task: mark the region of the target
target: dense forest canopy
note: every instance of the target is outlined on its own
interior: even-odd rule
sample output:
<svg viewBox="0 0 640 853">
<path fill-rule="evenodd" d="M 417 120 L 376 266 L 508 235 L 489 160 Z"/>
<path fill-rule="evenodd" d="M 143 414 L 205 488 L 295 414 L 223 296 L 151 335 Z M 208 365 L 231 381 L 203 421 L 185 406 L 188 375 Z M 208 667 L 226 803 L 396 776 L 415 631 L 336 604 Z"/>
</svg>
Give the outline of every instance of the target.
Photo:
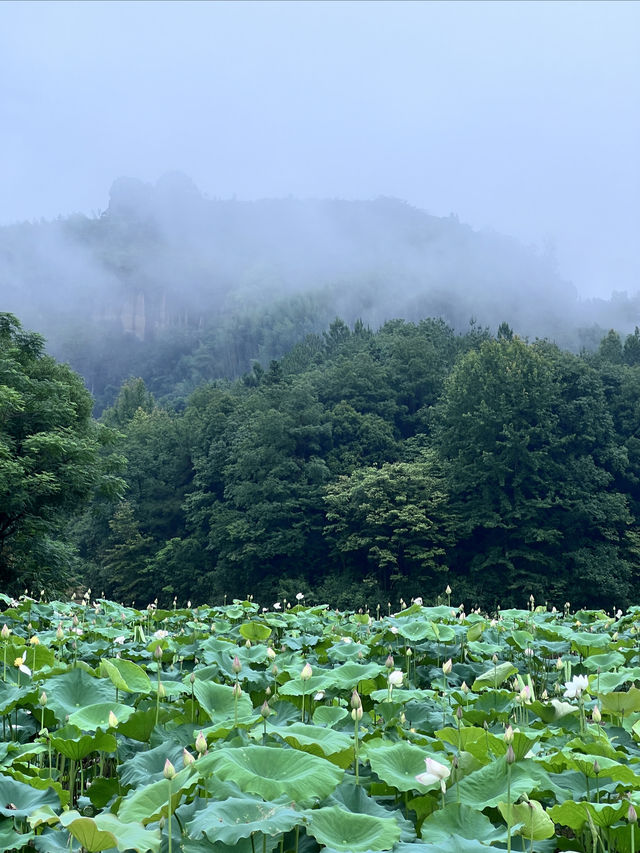
<svg viewBox="0 0 640 853">
<path fill-rule="evenodd" d="M 390 198 L 367 202 L 273 200 L 254 203 L 205 199 L 185 176 L 169 175 L 153 186 L 122 178 L 114 184 L 108 209 L 92 218 L 79 216 L 0 229 L 0 282 L 7 308 L 21 309 L 25 325 L 49 335 L 49 345 L 10 314 L 1 315 L 2 405 L 0 412 L 0 569 L 6 589 L 79 583 L 124 601 L 216 600 L 251 595 L 268 602 L 297 593 L 346 608 L 433 597 L 449 584 L 459 599 L 489 607 L 522 604 L 530 595 L 559 604 L 622 606 L 631 603 L 638 578 L 640 499 L 640 331 L 634 329 L 638 299 L 619 295 L 606 302 L 581 302 L 572 286 L 558 279 L 549 257 L 498 235 L 475 232 L 452 217 L 440 219 Z M 61 359 L 82 374 L 96 404 L 77 375 Z"/>
<path fill-rule="evenodd" d="M 573 351 L 594 347 L 609 327 L 630 333 L 640 317 L 638 298 L 616 293 L 610 300 L 580 300 L 575 287 L 558 276 L 551 251 L 541 251 L 494 232 L 476 232 L 453 215 L 438 218 L 391 197 L 370 201 L 271 199 L 252 202 L 205 198 L 187 176 L 168 173 L 154 185 L 123 177 L 113 184 L 107 209 L 93 216 L 75 215 L 49 222 L 27 223 L 0 228 L 0 289 L 4 309 L 16 313 L 26 326 L 45 334 L 50 353 L 83 374 L 100 410 L 113 402 L 124 379 L 140 375 L 156 397 L 185 397 L 203 381 L 240 377 L 257 360 L 264 366 L 285 354 L 308 333 L 321 333 L 337 315 L 351 326 L 359 319 L 372 328 L 398 317 L 415 323 L 426 317 L 441 317 L 458 332 L 465 332 L 470 319 L 495 331 L 505 317 L 518 335 L 549 338 Z"/>
</svg>

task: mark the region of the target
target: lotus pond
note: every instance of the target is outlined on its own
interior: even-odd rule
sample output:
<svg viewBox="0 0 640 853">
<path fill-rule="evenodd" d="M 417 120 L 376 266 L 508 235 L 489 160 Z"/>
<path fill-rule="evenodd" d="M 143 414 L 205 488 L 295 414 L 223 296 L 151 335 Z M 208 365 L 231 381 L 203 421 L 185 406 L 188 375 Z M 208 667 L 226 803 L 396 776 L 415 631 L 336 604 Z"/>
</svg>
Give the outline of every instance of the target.
<svg viewBox="0 0 640 853">
<path fill-rule="evenodd" d="M 394 851 L 398 853 L 475 853 L 488 848 L 543 853 L 559 850 L 626 853 L 640 849 L 640 833 L 635 822 L 640 803 L 640 664 L 639 607 L 610 617 L 602 611 L 550 612 L 545 608 L 503 611 L 495 618 L 449 606 L 425 607 L 417 602 L 395 614 L 348 613 L 301 605 L 266 611 L 249 600 L 216 607 L 135 610 L 107 601 L 51 602 L 3 597 L 1 709 L 3 733 L 0 755 L 0 852 L 28 847 L 46 853 L 103 850 L 202 853 L 289 851 Z"/>
</svg>

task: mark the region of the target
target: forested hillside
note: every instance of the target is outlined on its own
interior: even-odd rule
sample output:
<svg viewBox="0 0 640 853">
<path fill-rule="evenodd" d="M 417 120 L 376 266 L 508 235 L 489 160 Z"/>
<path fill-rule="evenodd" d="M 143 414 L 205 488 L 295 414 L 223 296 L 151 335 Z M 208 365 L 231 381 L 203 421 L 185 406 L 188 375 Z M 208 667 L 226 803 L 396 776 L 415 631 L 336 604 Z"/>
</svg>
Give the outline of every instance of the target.
<svg viewBox="0 0 640 853">
<path fill-rule="evenodd" d="M 337 315 L 351 325 L 359 319 L 372 328 L 397 317 L 416 323 L 426 317 L 441 317 L 458 332 L 465 332 L 471 319 L 495 331 L 505 319 L 519 335 L 549 338 L 573 351 L 595 347 L 608 327 L 631 332 L 640 316 L 638 298 L 617 294 L 609 301 L 580 299 L 574 286 L 558 277 L 551 253 L 527 247 L 497 233 L 475 231 L 452 215 L 441 219 L 392 198 L 369 201 L 273 199 L 251 202 L 205 198 L 187 177 L 170 173 L 151 186 L 129 178 L 114 182 L 106 210 L 89 217 L 82 215 L 0 228 L 0 292 L 3 310 L 13 311 L 25 325 L 46 335 L 49 351 L 81 373 L 96 401 L 96 413 L 113 402 L 124 379 L 139 375 L 157 398 L 183 399 L 204 381 L 234 379 L 251 370 L 255 359 L 266 367 L 310 333 L 321 333 Z"/>
<path fill-rule="evenodd" d="M 531 596 L 557 604 L 624 606 L 632 601 L 638 580 L 640 497 L 640 413 L 637 390 L 640 379 L 640 335 L 607 335 L 594 355 L 575 355 L 545 341 L 525 342 L 503 323 L 495 337 L 476 326 L 461 336 L 441 320 L 428 319 L 416 324 L 393 320 L 377 331 L 335 320 L 324 334 L 310 336 L 264 370 L 258 365 L 238 381 L 207 383 L 194 392 L 182 411 L 159 406 L 140 379 L 127 381 L 102 420 L 123 435 L 119 449 L 128 461 L 124 502 L 95 501 L 71 531 L 81 553 L 85 582 L 106 595 L 141 605 L 157 595 L 166 606 L 172 600 L 215 601 L 250 595 L 265 603 L 304 592 L 308 599 L 348 607 L 382 604 L 421 595 L 428 601 L 450 585 L 455 599 L 485 606 L 522 604 Z"/>
</svg>

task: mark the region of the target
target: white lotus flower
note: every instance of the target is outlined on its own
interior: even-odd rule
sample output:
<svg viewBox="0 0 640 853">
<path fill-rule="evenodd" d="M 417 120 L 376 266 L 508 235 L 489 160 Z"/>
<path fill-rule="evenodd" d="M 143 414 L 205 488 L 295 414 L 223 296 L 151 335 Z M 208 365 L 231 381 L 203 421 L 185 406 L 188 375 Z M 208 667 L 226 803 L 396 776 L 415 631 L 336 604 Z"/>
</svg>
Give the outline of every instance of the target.
<svg viewBox="0 0 640 853">
<path fill-rule="evenodd" d="M 114 639 L 114 643 L 117 644 L 124 644 L 125 640 L 124 634 L 115 638 Z"/>
<path fill-rule="evenodd" d="M 584 690 L 588 690 L 589 684 L 587 675 L 578 675 L 573 677 L 572 682 L 565 682 L 565 687 L 564 698 L 579 698 Z"/>
<path fill-rule="evenodd" d="M 446 784 L 445 780 L 450 776 L 450 768 L 428 757 L 425 759 L 426 765 L 426 772 L 416 775 L 415 779 L 422 785 L 429 786 L 439 782 L 442 792 L 446 793 Z"/>
<path fill-rule="evenodd" d="M 168 630 L 160 629 L 156 631 L 155 631 L 153 635 L 154 637 L 158 639 L 162 639 L 166 638 L 169 634 Z"/>
<path fill-rule="evenodd" d="M 404 676 L 402 670 L 394 670 L 389 674 L 388 679 L 390 686 L 398 686 L 402 685 Z"/>
</svg>

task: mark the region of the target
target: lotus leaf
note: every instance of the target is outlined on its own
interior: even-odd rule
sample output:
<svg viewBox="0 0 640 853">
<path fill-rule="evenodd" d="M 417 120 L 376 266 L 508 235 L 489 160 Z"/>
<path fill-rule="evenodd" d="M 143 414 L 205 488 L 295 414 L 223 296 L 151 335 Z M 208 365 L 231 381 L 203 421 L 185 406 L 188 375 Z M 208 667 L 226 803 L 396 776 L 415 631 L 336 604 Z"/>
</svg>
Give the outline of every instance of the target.
<svg viewBox="0 0 640 853">
<path fill-rule="evenodd" d="M 333 850 L 348 853 L 369 853 L 369 851 L 379 851 L 390 850 L 400 838 L 400 830 L 394 818 L 383 818 L 375 816 L 348 812 L 337 806 L 330 806 L 307 812 L 306 815 L 308 820 L 307 833 L 311 835 L 320 843 Z"/>
</svg>

